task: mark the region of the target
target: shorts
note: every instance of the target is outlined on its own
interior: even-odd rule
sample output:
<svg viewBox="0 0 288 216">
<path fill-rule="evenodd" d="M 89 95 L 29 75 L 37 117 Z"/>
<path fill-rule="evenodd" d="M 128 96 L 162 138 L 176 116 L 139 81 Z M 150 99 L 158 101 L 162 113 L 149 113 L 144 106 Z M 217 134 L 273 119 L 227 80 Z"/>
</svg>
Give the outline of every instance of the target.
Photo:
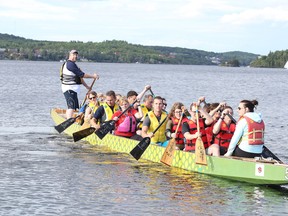
<svg viewBox="0 0 288 216">
<path fill-rule="evenodd" d="M 77 93 L 76 92 L 72 90 L 67 90 L 69 91 L 64 92 L 64 94 L 66 101 L 68 109 L 72 109 L 74 110 L 79 109 L 79 105 Z"/>
</svg>

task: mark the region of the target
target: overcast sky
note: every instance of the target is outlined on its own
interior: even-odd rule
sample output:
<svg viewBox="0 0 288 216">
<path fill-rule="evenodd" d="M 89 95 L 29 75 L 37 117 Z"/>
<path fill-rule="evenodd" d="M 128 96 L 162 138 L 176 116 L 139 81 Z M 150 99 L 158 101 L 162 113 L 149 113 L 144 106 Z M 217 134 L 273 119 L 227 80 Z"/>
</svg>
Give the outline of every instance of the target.
<svg viewBox="0 0 288 216">
<path fill-rule="evenodd" d="M 249 52 L 257 54 L 266 55 L 271 51 L 284 50 L 288 49 L 288 0 L 158 0 L 40 0 L 0 0 L 0 33 L 11 34 L 29 39 L 56 41 L 84 41 L 101 42 L 107 40 L 123 40 L 133 44 L 181 47 L 216 52 L 239 51 Z"/>
</svg>

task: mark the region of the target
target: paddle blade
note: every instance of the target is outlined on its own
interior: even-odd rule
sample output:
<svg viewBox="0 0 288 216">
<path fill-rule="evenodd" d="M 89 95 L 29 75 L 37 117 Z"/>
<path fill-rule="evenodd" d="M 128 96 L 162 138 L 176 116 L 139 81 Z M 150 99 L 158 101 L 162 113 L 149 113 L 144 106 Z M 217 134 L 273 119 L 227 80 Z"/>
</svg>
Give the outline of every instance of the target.
<svg viewBox="0 0 288 216">
<path fill-rule="evenodd" d="M 278 163 L 284 163 L 274 154 L 265 146 L 263 146 L 263 150 L 261 156 L 265 158 L 271 157 L 272 158 L 278 161 L 280 162 Z"/>
<path fill-rule="evenodd" d="M 76 142 L 90 135 L 94 132 L 95 132 L 95 128 L 91 127 L 87 128 L 83 130 L 78 131 L 74 133 L 73 132 L 73 136 L 74 142 Z"/>
<path fill-rule="evenodd" d="M 164 152 L 160 161 L 165 164 L 169 166 L 171 166 L 172 163 L 175 150 L 176 143 L 174 138 L 170 140 Z"/>
<path fill-rule="evenodd" d="M 109 120 L 111 121 L 104 122 L 96 132 L 95 132 L 97 136 L 101 139 L 103 139 L 106 135 L 106 134 L 115 129 L 115 121 L 113 120 Z"/>
<path fill-rule="evenodd" d="M 76 118 L 70 118 L 65 121 L 54 127 L 59 133 L 61 133 L 70 126 L 74 123 Z"/>
<path fill-rule="evenodd" d="M 150 137 L 146 137 L 142 139 L 134 148 L 134 149 L 131 150 L 130 153 L 136 160 L 139 160 L 142 155 L 147 148 L 150 144 L 151 140 Z"/>
<path fill-rule="evenodd" d="M 205 148 L 202 140 L 199 136 L 196 141 L 195 155 L 196 155 L 195 161 L 197 165 L 198 164 L 207 165 L 206 154 Z"/>
</svg>

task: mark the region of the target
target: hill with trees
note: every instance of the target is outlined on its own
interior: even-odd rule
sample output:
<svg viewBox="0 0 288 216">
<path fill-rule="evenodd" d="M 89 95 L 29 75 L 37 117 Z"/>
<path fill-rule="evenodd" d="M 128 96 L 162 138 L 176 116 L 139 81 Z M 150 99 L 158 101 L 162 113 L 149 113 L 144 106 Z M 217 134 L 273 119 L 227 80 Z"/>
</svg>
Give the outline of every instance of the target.
<svg viewBox="0 0 288 216">
<path fill-rule="evenodd" d="M 269 56 L 261 56 L 257 59 L 256 60 L 251 62 L 250 66 L 253 67 L 257 67 L 274 68 L 283 68 L 285 64 L 288 60 L 288 50 L 285 50 L 281 51 L 271 52 L 267 55 Z"/>
<path fill-rule="evenodd" d="M 58 61 L 66 59 L 69 50 L 75 49 L 79 50 L 79 57 L 81 61 L 120 63 L 136 63 L 159 64 L 176 64 L 199 65 L 213 65 L 236 66 L 248 66 L 253 61 L 257 59 L 258 55 L 250 53 L 237 51 L 233 52 L 216 53 L 193 49 L 175 47 L 155 46 L 147 46 L 132 44 L 125 41 L 120 41 L 116 40 L 99 42 L 90 42 L 72 41 L 68 42 L 54 41 L 34 40 L 12 35 L 0 33 L 0 59 L 19 60 L 44 61 Z"/>
</svg>

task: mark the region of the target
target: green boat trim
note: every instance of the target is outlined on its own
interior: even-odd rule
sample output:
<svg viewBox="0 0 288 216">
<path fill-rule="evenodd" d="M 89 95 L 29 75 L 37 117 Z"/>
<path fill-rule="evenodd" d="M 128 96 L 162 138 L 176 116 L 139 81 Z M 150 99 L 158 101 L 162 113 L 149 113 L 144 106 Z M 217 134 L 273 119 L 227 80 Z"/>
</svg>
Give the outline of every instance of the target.
<svg viewBox="0 0 288 216">
<path fill-rule="evenodd" d="M 176 149 L 171 166 L 183 169 L 188 171 L 201 173 L 213 176 L 260 185 L 284 185 L 288 184 L 288 165 L 279 163 L 275 160 L 260 159 L 232 157 L 223 157 L 207 156 L 207 166 L 198 164 L 195 163 L 195 155 L 194 153 L 177 150 Z M 117 136 L 108 133 L 101 141 L 95 133 L 94 133 L 83 139 L 83 140 L 87 141 L 92 145 L 100 145 L 105 146 L 114 151 L 128 154 L 132 157 L 129 153 L 139 142 L 139 141 Z M 143 154 L 141 158 L 150 161 L 159 163 L 164 152 L 165 148 L 157 145 L 150 144 L 149 146 Z M 51 109 L 51 116 L 56 126 L 66 120 L 64 117 L 65 110 L 61 109 Z M 76 122 L 63 132 L 71 136 L 75 132 L 79 131 L 80 127 Z"/>
</svg>

